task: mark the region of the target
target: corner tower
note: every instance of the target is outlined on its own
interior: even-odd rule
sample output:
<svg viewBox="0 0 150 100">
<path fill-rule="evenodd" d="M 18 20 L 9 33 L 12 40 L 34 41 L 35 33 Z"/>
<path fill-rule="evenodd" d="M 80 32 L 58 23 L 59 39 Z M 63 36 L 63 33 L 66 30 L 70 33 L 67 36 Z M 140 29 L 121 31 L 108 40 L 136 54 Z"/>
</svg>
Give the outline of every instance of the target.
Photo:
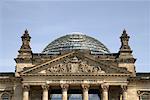
<svg viewBox="0 0 150 100">
<path fill-rule="evenodd" d="M 124 29 L 122 34 L 120 38 L 121 40 L 121 45 L 118 55 L 119 53 L 118 60 L 118 65 L 119 67 L 123 67 L 127 68 L 127 70 L 133 74 L 135 77 L 136 74 L 135 69 L 135 65 L 134 64 L 136 60 L 133 56 L 132 53 L 132 51 L 130 47 L 128 42 L 129 42 L 130 35 L 129 37 L 128 35 L 125 29 Z"/>
<path fill-rule="evenodd" d="M 16 74 L 21 71 L 23 70 L 23 68 L 27 67 L 31 67 L 32 65 L 32 51 L 30 45 L 30 40 L 31 38 L 29 34 L 27 28 L 24 32 L 23 36 L 21 37 L 22 39 L 22 44 L 19 51 L 18 50 L 19 53 L 17 57 L 16 59 L 15 57 L 16 65 Z"/>
</svg>

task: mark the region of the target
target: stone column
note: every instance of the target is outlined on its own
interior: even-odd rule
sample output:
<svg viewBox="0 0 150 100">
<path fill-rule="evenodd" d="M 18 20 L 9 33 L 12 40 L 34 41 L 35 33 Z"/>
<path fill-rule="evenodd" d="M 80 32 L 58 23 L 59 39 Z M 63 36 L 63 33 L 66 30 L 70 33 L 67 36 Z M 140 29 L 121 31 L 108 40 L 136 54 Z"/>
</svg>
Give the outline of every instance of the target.
<svg viewBox="0 0 150 100">
<path fill-rule="evenodd" d="M 24 85 L 23 88 L 23 100 L 29 100 L 29 94 L 30 86 L 28 85 Z"/>
<path fill-rule="evenodd" d="M 122 100 L 127 100 L 127 87 L 128 86 L 124 85 L 122 87 L 121 85 L 122 91 Z"/>
<path fill-rule="evenodd" d="M 138 100 L 141 100 L 141 91 L 139 89 L 137 92 Z"/>
<path fill-rule="evenodd" d="M 110 85 L 101 85 L 102 89 L 102 91 L 103 95 L 102 93 L 103 98 L 102 96 L 103 99 L 101 100 L 108 100 L 109 96 L 108 94 L 109 86 Z"/>
<path fill-rule="evenodd" d="M 88 100 L 88 92 L 90 85 L 86 84 L 82 84 L 83 94 L 83 100 Z"/>
<path fill-rule="evenodd" d="M 43 93 L 42 100 L 48 100 L 48 95 L 49 85 L 42 85 L 43 91 Z"/>
<path fill-rule="evenodd" d="M 69 86 L 68 84 L 61 84 L 62 92 L 62 100 L 67 100 L 67 93 Z"/>
</svg>

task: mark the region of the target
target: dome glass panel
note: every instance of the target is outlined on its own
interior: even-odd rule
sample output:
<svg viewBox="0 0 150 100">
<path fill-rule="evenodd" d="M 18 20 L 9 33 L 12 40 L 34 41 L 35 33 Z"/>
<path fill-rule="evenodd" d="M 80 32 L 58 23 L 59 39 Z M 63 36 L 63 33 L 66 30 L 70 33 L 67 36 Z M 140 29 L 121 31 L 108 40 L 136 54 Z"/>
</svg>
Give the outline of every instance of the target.
<svg viewBox="0 0 150 100">
<path fill-rule="evenodd" d="M 95 52 L 97 54 L 101 54 L 110 53 L 109 51 L 104 44 L 103 44 L 99 41 L 94 38 L 91 37 L 83 34 L 84 33 L 71 33 L 73 34 L 66 35 L 59 38 L 53 41 L 49 44 L 46 47 L 42 52 L 42 53 L 49 54 L 56 54 L 62 52 L 60 51 L 73 50 L 89 50 L 93 53 Z"/>
</svg>

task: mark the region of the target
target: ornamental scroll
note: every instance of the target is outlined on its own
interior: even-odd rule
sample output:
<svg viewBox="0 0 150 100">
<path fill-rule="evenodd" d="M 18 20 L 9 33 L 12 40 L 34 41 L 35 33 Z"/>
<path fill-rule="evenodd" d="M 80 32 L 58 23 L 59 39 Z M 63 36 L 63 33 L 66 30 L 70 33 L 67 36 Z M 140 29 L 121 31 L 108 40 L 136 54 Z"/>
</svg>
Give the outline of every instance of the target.
<svg viewBox="0 0 150 100">
<path fill-rule="evenodd" d="M 72 60 L 65 61 L 62 63 L 58 64 L 54 66 L 52 66 L 45 71 L 48 73 L 104 73 L 106 72 L 102 71 L 100 66 L 92 66 L 87 64 L 87 62 L 83 62 L 83 61 L 77 59 L 79 58 L 75 57 L 71 59 Z"/>
</svg>

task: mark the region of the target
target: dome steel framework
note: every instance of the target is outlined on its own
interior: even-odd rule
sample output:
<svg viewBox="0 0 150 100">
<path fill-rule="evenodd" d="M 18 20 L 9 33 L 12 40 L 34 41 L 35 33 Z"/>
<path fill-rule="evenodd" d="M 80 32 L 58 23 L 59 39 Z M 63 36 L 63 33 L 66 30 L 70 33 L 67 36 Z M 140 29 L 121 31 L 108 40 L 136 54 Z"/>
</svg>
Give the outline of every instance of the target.
<svg viewBox="0 0 150 100">
<path fill-rule="evenodd" d="M 42 53 L 47 54 L 57 54 L 61 52 L 62 51 L 64 51 L 69 50 L 67 51 L 76 50 L 89 50 L 92 52 L 90 53 L 97 54 L 101 54 L 110 53 L 109 51 L 104 44 L 103 44 L 99 41 L 94 38 L 93 38 L 89 36 L 85 35 L 82 33 L 74 32 L 76 33 L 72 33 L 68 35 L 63 36 L 53 41 L 49 44 L 46 47 L 42 52 Z"/>
</svg>

